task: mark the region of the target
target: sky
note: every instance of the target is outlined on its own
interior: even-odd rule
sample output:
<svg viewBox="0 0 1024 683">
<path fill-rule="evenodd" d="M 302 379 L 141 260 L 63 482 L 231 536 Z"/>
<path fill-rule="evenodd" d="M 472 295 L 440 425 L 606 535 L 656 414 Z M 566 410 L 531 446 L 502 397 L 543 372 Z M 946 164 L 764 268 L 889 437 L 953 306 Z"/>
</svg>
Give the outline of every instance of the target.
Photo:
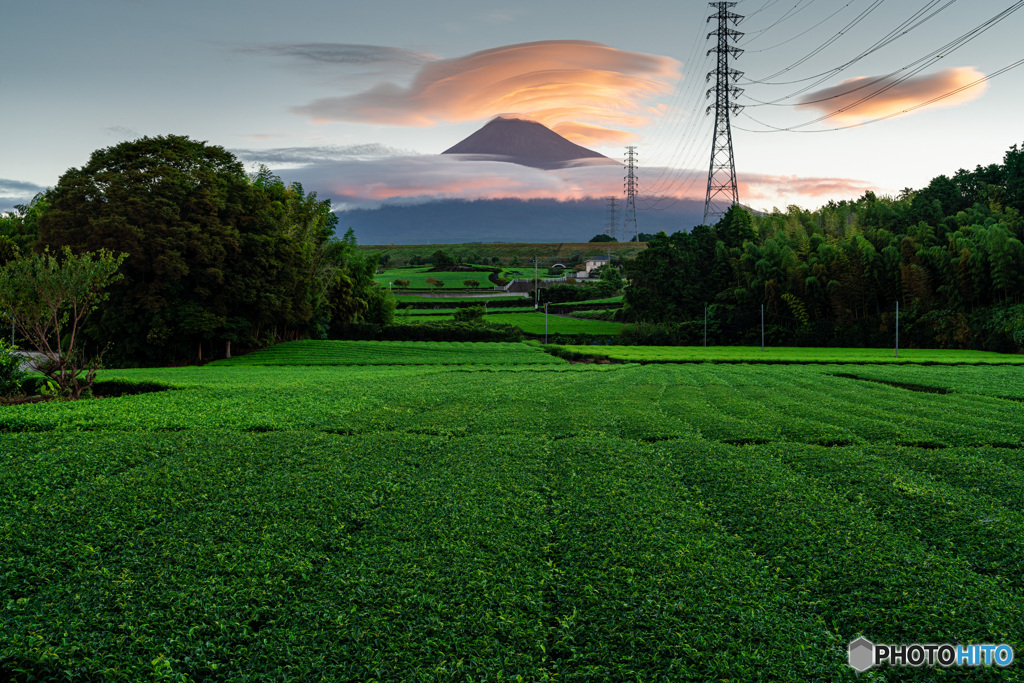
<svg viewBox="0 0 1024 683">
<path fill-rule="evenodd" d="M 704 198 L 714 117 L 706 114 L 706 74 L 714 68 L 709 3 L 686 0 L 502 2 L 455 0 L 439 3 L 387 0 L 365 3 L 298 0 L 288 3 L 259 0 L 52 0 L 47 3 L 3 0 L 3 37 L 0 41 L 0 211 L 55 185 L 65 170 L 86 164 L 92 151 L 144 136 L 178 134 L 224 146 L 252 169 L 260 162 L 342 208 L 454 198 L 622 196 L 623 169 L 611 164 L 547 171 L 494 161 L 437 156 L 500 114 L 542 122 L 573 141 L 621 161 L 627 144 L 637 148 L 640 211 L 661 209 L 679 198 Z M 763 210 L 795 204 L 808 208 L 873 191 L 884 195 L 924 186 L 934 175 L 999 162 L 1010 145 L 1024 143 L 1024 66 L 996 74 L 1019 60 L 1024 9 L 984 24 L 1024 3 L 986 0 L 742 0 L 736 4 L 739 56 L 730 59 L 744 109 L 731 120 L 741 202 Z"/>
</svg>

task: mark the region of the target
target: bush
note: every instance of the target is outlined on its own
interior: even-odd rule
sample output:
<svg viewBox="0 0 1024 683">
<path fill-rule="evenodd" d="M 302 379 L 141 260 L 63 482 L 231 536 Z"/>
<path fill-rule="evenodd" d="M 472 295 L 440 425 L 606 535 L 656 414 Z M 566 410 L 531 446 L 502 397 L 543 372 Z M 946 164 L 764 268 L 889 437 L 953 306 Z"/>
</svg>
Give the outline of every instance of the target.
<svg viewBox="0 0 1024 683">
<path fill-rule="evenodd" d="M 0 338 L 0 396 L 10 396 L 20 393 L 22 383 L 28 374 L 21 369 L 23 358 L 14 353 L 18 347 L 10 345 L 4 340 Z"/>
<path fill-rule="evenodd" d="M 453 315 L 454 322 L 481 322 L 485 314 L 486 310 L 484 306 L 477 305 L 458 308 Z"/>
<path fill-rule="evenodd" d="M 382 325 L 370 323 L 341 323 L 333 325 L 330 332 L 330 339 L 341 340 L 416 341 L 491 342 L 518 342 L 523 340 L 522 330 L 512 325 L 497 323 L 474 323 L 444 321 L 440 322 Z"/>
</svg>

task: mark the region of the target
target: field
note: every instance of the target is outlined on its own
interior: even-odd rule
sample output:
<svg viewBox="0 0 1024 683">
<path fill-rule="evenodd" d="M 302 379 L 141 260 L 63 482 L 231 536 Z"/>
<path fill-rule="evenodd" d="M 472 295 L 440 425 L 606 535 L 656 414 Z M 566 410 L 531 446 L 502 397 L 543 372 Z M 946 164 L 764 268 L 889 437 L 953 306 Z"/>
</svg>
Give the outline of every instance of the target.
<svg viewBox="0 0 1024 683">
<path fill-rule="evenodd" d="M 390 256 L 392 261 L 406 262 L 414 257 L 429 259 L 438 249 L 442 250 L 454 258 L 460 258 L 465 262 L 473 263 L 495 257 L 500 258 L 504 266 L 510 266 L 513 258 L 518 258 L 522 268 L 536 256 L 543 260 L 567 262 L 574 254 L 579 254 L 583 259 L 604 256 L 610 252 L 614 255 L 624 258 L 632 258 L 646 247 L 646 243 L 626 243 L 476 243 L 432 245 L 360 245 L 359 249 L 368 253 L 380 253 Z"/>
<path fill-rule="evenodd" d="M 436 291 L 443 291 L 453 289 L 467 289 L 463 283 L 467 280 L 477 280 L 481 285 L 476 289 L 485 290 L 493 290 L 494 285 L 489 281 L 490 271 L 433 272 L 430 266 L 421 266 L 413 268 L 394 268 L 386 270 L 382 273 L 375 275 L 375 281 L 381 285 L 386 286 L 398 279 L 409 280 L 411 289 L 423 289 L 434 290 L 432 286 L 426 282 L 427 278 L 432 278 L 445 282 L 444 287 Z M 394 291 L 399 291 L 396 286 L 392 286 Z"/>
<path fill-rule="evenodd" d="M 730 362 L 739 363 L 835 363 L 962 364 L 1024 364 L 1024 355 L 1001 354 L 992 352 L 918 349 L 900 349 L 898 358 L 893 349 L 843 348 L 768 347 L 763 350 L 757 347 L 600 346 L 563 345 L 556 347 L 568 353 L 631 362 L 654 363 Z"/>
<path fill-rule="evenodd" d="M 625 327 L 623 323 L 572 318 L 553 314 L 548 314 L 547 319 L 548 334 L 557 334 L 576 335 L 581 334 L 615 336 Z M 514 325 L 522 329 L 528 335 L 543 335 L 545 331 L 545 315 L 543 310 L 537 311 L 530 310 L 529 312 L 512 313 L 498 312 L 489 313 L 486 317 L 488 321 Z M 416 317 L 416 322 L 451 320 L 452 315 L 425 315 Z"/>
<path fill-rule="evenodd" d="M 0 408 L 0 678 L 80 680 L 683 681 L 1024 681 L 1021 669 L 881 669 L 859 676 L 846 666 L 846 644 L 863 634 L 877 643 L 1009 643 L 1021 652 L 1024 629 L 1024 366 L 670 363 L 570 364 L 533 345 L 344 343 L 304 342 L 256 354 L 202 367 L 104 371 L 103 383 L 160 383 L 170 390 L 75 402 Z M 458 364 L 418 364 L 432 355 Z"/>
</svg>

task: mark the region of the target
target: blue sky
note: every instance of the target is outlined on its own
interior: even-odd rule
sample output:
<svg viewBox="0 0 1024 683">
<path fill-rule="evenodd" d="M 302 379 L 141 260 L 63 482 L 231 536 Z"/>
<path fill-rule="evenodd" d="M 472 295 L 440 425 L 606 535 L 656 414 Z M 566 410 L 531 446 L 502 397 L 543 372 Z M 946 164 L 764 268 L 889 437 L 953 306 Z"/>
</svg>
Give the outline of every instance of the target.
<svg viewBox="0 0 1024 683">
<path fill-rule="evenodd" d="M 249 165 L 261 161 L 343 206 L 458 196 L 601 196 L 621 189 L 621 169 L 545 172 L 491 161 L 478 166 L 433 157 L 499 114 L 520 114 L 539 119 L 579 143 L 621 160 L 625 143 L 638 145 L 642 191 L 701 197 L 710 148 L 711 119 L 703 114 L 709 6 L 703 2 L 470 2 L 420 3 L 386 0 L 373 3 L 297 2 L 94 0 L 89 2 L 5 3 L 0 78 L 4 101 L 0 143 L 0 210 L 55 182 L 67 168 L 85 164 L 92 150 L 144 135 L 182 134 L 232 149 Z M 746 73 L 742 103 L 753 105 L 813 87 L 776 105 L 751 107 L 733 121 L 742 200 L 760 208 L 796 203 L 810 207 L 872 189 L 883 192 L 921 186 L 936 174 L 999 161 L 1009 145 L 1024 142 L 1018 121 L 1024 104 L 1024 66 L 921 110 L 861 127 L 821 133 L 754 133 L 767 125 L 785 127 L 833 114 L 808 130 L 839 128 L 900 111 L 983 77 L 1019 60 L 1024 11 L 1014 14 L 898 85 L 855 109 L 839 112 L 851 80 L 908 74 L 915 62 L 1016 3 L 950 1 L 899 3 L 868 0 L 746 0 L 737 4 L 745 52 L 734 65 Z M 921 9 L 932 18 L 842 70 L 837 70 Z M 794 106 L 818 93 L 824 104 Z M 769 86 L 760 80 L 794 82 Z"/>
</svg>

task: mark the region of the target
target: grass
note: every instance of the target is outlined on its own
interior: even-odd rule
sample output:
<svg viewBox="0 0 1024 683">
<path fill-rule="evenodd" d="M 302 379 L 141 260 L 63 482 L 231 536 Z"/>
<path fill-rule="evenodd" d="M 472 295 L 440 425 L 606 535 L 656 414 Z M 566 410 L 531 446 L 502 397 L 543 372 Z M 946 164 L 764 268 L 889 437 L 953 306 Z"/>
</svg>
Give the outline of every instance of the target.
<svg viewBox="0 0 1024 683">
<path fill-rule="evenodd" d="M 763 352 L 760 347 L 723 347 L 593 346 L 564 345 L 551 347 L 569 355 L 591 356 L 628 362 L 667 363 L 729 362 L 744 363 L 816 363 L 955 364 L 984 364 L 1009 365 L 1024 364 L 1024 355 L 974 351 L 919 349 L 901 349 L 897 359 L 893 349 L 784 347 L 766 347 Z"/>
<path fill-rule="evenodd" d="M 509 366 L 521 364 L 562 364 L 563 360 L 538 353 L 536 347 L 520 343 L 363 341 L 296 341 L 276 345 L 228 360 L 215 361 L 210 365 L 235 367 L 248 366 L 324 366 L 367 365 L 401 366 L 408 365 L 484 365 L 495 364 Z"/>
<path fill-rule="evenodd" d="M 442 291 L 454 289 L 463 290 L 469 289 L 463 283 L 467 280 L 477 280 L 480 284 L 479 289 L 485 291 L 492 288 L 493 284 L 489 282 L 490 271 L 431 272 L 431 266 L 421 266 L 410 268 L 394 268 L 375 275 L 375 281 L 383 286 L 387 286 L 396 279 L 409 280 L 411 289 L 434 289 L 426 280 L 430 277 L 444 282 L 446 286 L 436 291 Z"/>
<path fill-rule="evenodd" d="M 388 254 L 392 260 L 407 261 L 414 257 L 429 258 L 439 249 L 454 257 L 461 257 L 464 262 L 477 263 L 487 258 L 487 264 L 491 263 L 490 259 L 496 256 L 500 258 L 503 266 L 511 266 L 512 258 L 519 258 L 519 269 L 526 268 L 527 260 L 532 265 L 534 255 L 543 261 L 567 263 L 575 253 L 584 258 L 607 257 L 608 252 L 624 258 L 632 258 L 646 247 L 645 243 L 467 243 L 466 244 L 432 245 L 360 245 L 359 249 L 371 253 Z"/>
<path fill-rule="evenodd" d="M 568 364 L 531 345 L 303 342 L 283 345 L 261 357 L 290 365 L 258 365 L 259 354 L 201 367 L 101 371 L 106 382 L 165 384 L 171 391 L 0 408 L 0 680 L 549 680 L 1021 681 L 1017 669 L 896 668 L 857 676 L 846 664 L 846 643 L 863 635 L 878 643 L 1009 643 L 1019 649 L 1024 626 L 1024 516 L 1019 508 L 1024 485 L 1024 366 L 916 365 Z"/>
<path fill-rule="evenodd" d="M 575 335 L 582 334 L 612 336 L 617 335 L 624 327 L 623 323 L 604 321 L 579 319 L 551 314 L 547 316 L 548 334 L 558 334 Z M 528 335 L 545 335 L 545 313 L 541 310 L 522 313 L 488 313 L 487 319 L 496 322 L 510 324 L 519 327 Z M 452 316 L 440 315 L 417 316 L 417 321 L 438 320 L 450 320 Z"/>
</svg>

